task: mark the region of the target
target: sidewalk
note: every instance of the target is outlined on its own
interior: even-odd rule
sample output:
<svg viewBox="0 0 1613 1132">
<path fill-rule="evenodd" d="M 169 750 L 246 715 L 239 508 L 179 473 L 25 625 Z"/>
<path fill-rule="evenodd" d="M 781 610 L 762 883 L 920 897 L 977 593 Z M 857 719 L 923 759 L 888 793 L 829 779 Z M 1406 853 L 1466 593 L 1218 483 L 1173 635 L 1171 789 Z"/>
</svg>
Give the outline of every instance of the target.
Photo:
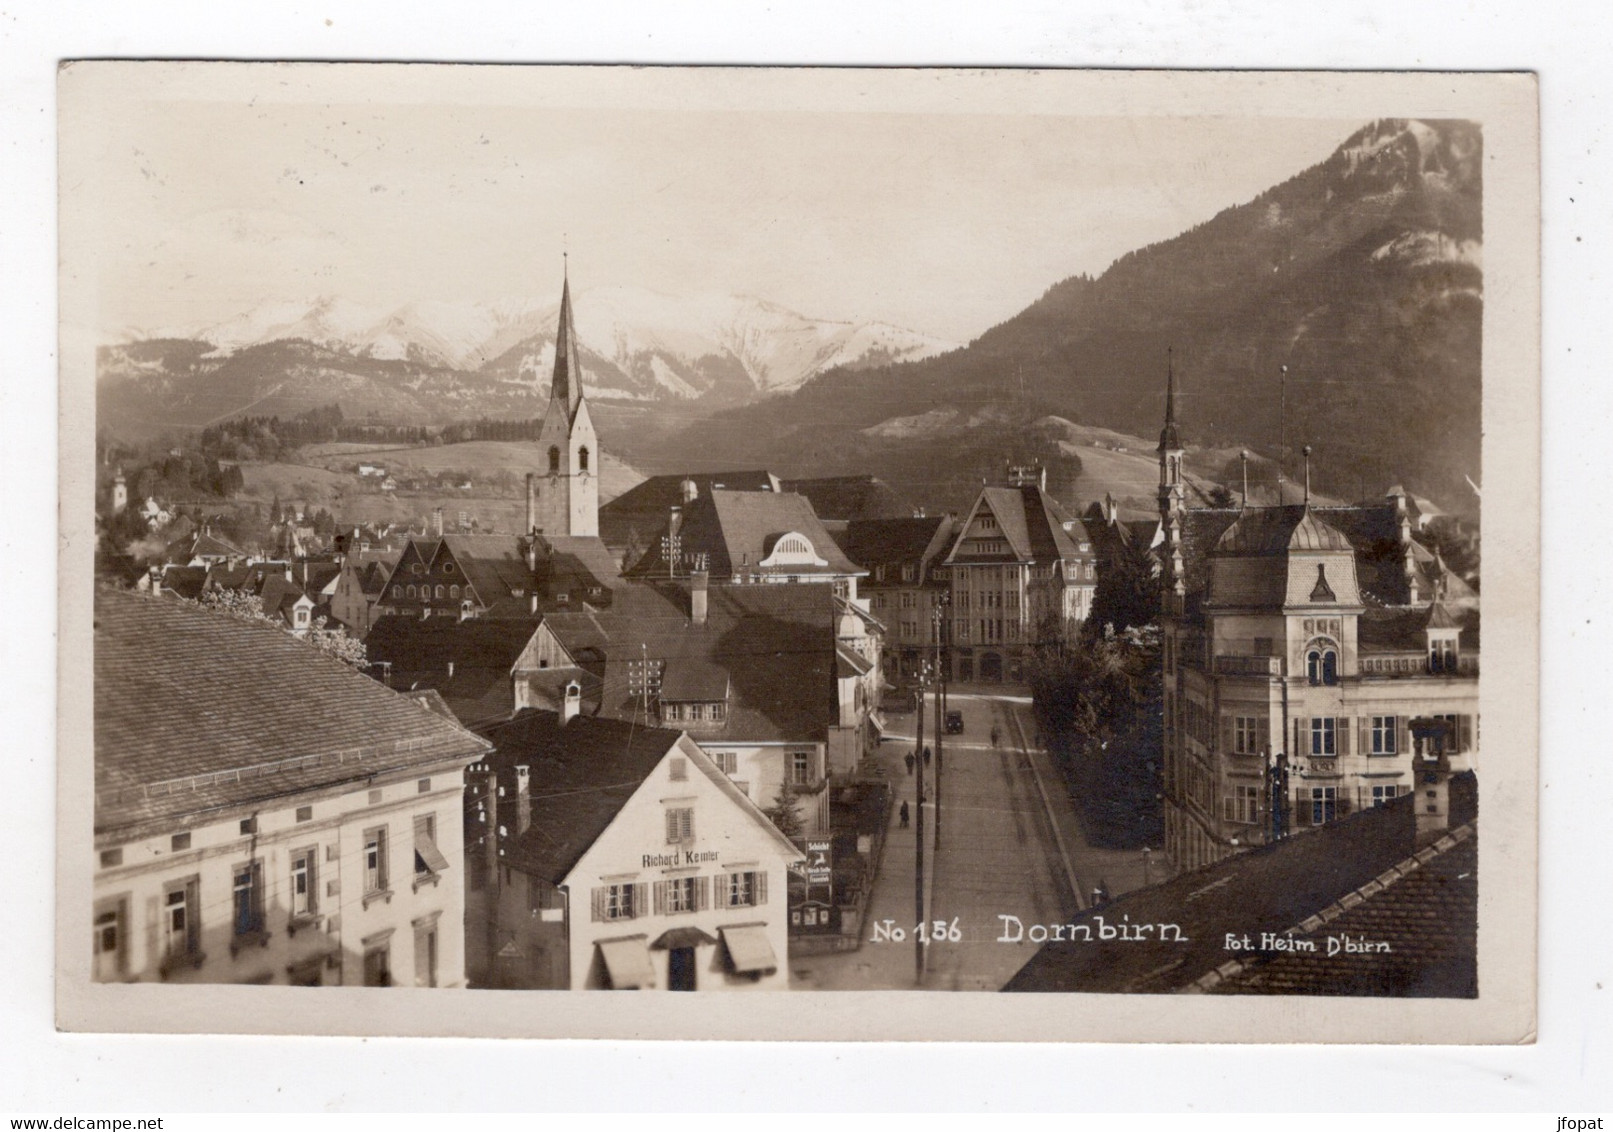
<svg viewBox="0 0 1613 1132">
<path fill-rule="evenodd" d="M 1102 882 L 1112 897 L 1169 879 L 1172 874 L 1162 852 L 1144 853 L 1140 850 L 1116 850 L 1092 846 L 1088 841 L 1062 776 L 1045 748 L 1031 745 L 1036 727 L 1029 707 L 1016 702 L 1013 708 L 1032 760 L 1047 791 L 1053 815 L 1059 827 L 1082 893 L 1083 904 L 1089 903 L 1095 888 Z"/>
</svg>

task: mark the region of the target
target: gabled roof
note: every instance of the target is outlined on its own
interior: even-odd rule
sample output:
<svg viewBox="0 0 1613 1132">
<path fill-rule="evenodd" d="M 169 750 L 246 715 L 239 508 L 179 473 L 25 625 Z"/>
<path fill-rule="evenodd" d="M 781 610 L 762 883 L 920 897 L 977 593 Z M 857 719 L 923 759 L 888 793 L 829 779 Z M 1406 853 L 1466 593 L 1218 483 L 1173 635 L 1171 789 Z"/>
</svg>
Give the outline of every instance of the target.
<svg viewBox="0 0 1613 1132">
<path fill-rule="evenodd" d="M 983 487 L 970 514 L 970 520 L 982 510 L 989 510 L 995 517 L 1012 556 L 1022 563 L 1045 563 L 1091 557 L 1091 552 L 1082 553 L 1063 526 L 1067 518 L 1054 500 L 1034 484 L 1015 487 Z M 963 552 L 969 522 L 965 521 L 945 561 L 949 564 L 962 562 L 1000 560 L 1001 555 L 972 556 Z"/>
<path fill-rule="evenodd" d="M 1166 883 L 1133 892 L 1070 918 L 1071 923 L 1094 925 L 1099 915 L 1112 927 L 1127 918 L 1131 924 L 1177 924 L 1185 941 L 1178 943 L 1063 940 L 1042 946 L 1003 989 L 1039 992 L 1166 993 L 1198 989 L 1197 984 L 1237 957 L 1223 946 L 1228 933 L 1259 939 L 1263 931 L 1279 935 L 1301 928 L 1307 921 L 1397 867 L 1404 869 L 1417 851 L 1415 794 L 1391 802 L 1180 875 Z M 1453 827 L 1471 821 L 1476 808 L 1476 785 L 1471 774 L 1455 776 L 1450 783 L 1450 810 Z"/>
<path fill-rule="evenodd" d="M 664 677 L 676 679 L 675 672 L 683 664 L 710 664 L 725 671 L 729 680 L 727 717 L 720 727 L 701 732 L 704 741 L 822 741 L 838 718 L 836 608 L 829 586 L 803 585 L 714 585 L 709 588 L 706 623 L 697 626 L 689 619 L 689 593 L 678 587 L 629 586 L 620 591 L 610 610 L 547 614 L 542 622 L 573 658 L 601 679 L 601 692 L 589 709 L 616 719 L 644 718 L 642 701 L 634 694 L 643 683 L 642 664 L 645 658 L 662 666 Z"/>
<path fill-rule="evenodd" d="M 97 833 L 172 822 L 219 809 L 284 799 L 288 794 L 343 783 L 360 783 L 371 775 L 458 759 L 471 761 L 487 748 L 481 740 L 277 628 L 180 603 L 121 591 L 97 590 L 95 597 L 95 776 Z"/>
<path fill-rule="evenodd" d="M 825 566 L 802 565 L 777 568 L 777 573 L 795 575 L 848 575 L 862 573 L 845 555 L 818 518 L 807 499 L 797 494 L 718 490 L 706 494 L 683 509 L 679 537 L 683 555 L 705 554 L 707 568 L 715 579 L 750 572 L 760 572 L 758 564 L 766 558 L 778 537 L 793 530 L 808 539 Z M 667 529 L 662 525 L 644 556 L 628 570 L 628 576 L 649 579 L 668 576 L 668 567 L 660 537 Z M 680 563 L 678 572 L 686 575 L 688 566 Z"/>
<path fill-rule="evenodd" d="M 705 657 L 696 656 L 671 660 L 667 662 L 661 685 L 661 697 L 663 701 L 682 702 L 701 701 L 726 701 L 731 681 L 727 669 Z"/>
<path fill-rule="evenodd" d="M 538 628 L 534 621 L 474 618 L 462 621 L 444 617 L 425 618 L 391 615 L 378 618 L 364 639 L 370 664 L 390 664 L 389 685 L 400 690 L 435 688 L 460 720 L 472 726 L 491 719 L 509 718 L 514 709 L 512 669 Z"/>
<path fill-rule="evenodd" d="M 878 566 L 927 563 L 946 551 L 951 533 L 951 523 L 945 516 L 854 519 L 835 537 L 848 559 L 864 569 L 871 570 Z"/>
<path fill-rule="evenodd" d="M 537 536 L 540 548 L 539 572 L 559 583 L 569 584 L 572 580 L 609 590 L 621 585 L 620 572 L 615 558 L 597 536 Z M 546 546 L 548 554 L 542 553 Z"/>
<path fill-rule="evenodd" d="M 169 565 L 162 571 L 161 586 L 176 596 L 191 600 L 199 598 L 205 587 L 208 574 L 207 566 L 183 566 Z"/>
<path fill-rule="evenodd" d="M 780 485 L 783 492 L 800 494 L 808 499 L 819 518 L 825 521 L 849 521 L 896 518 L 911 515 L 912 508 L 878 477 L 870 475 L 848 476 L 785 480 Z"/>
<path fill-rule="evenodd" d="M 481 601 L 489 605 L 530 588 L 532 581 L 519 536 L 511 535 L 446 535 L 439 541 L 452 556 L 459 570 L 475 590 Z M 431 546 L 423 556 L 426 562 L 431 562 L 437 548 Z"/>
<path fill-rule="evenodd" d="M 652 476 L 615 498 L 601 505 L 599 512 L 599 526 L 601 537 L 608 546 L 625 547 L 633 530 L 647 543 L 665 526 L 672 506 L 686 506 L 683 496 L 683 484 L 686 479 L 693 483 L 698 497 L 708 496 L 713 490 L 776 492 L 781 490 L 780 480 L 765 469 L 721 472 L 706 472 Z"/>
<path fill-rule="evenodd" d="M 502 842 L 506 864 L 556 885 L 562 881 L 681 737 L 681 732 L 616 720 L 580 716 L 562 724 L 556 712 L 526 711 L 506 722 L 483 728 L 482 733 L 497 749 L 485 761 L 503 788 L 498 821 L 513 833 Z M 524 834 L 515 834 L 517 800 L 515 766 L 527 765 L 531 824 Z"/>
</svg>

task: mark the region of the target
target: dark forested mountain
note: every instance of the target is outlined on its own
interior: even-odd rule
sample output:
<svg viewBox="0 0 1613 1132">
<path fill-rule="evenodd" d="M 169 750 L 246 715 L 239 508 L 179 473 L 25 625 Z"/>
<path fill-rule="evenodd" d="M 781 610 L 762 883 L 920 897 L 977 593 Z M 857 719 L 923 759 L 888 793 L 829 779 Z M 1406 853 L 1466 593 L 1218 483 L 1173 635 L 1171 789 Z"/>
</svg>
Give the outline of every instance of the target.
<svg viewBox="0 0 1613 1132">
<path fill-rule="evenodd" d="M 1463 476 L 1480 479 L 1481 135 L 1476 123 L 1389 120 L 1372 123 L 1351 136 L 1328 160 L 1172 239 L 1125 255 L 1097 278 L 1076 277 L 1057 283 L 1030 307 L 956 352 L 879 371 L 830 371 L 796 392 L 697 423 L 679 442 L 693 452 L 723 444 L 730 462 L 762 461 L 792 471 L 829 451 L 899 483 L 881 462 L 894 437 L 918 442 L 927 429 L 956 444 L 958 422 L 979 417 L 983 429 L 1002 429 L 1004 417 L 1030 425 L 1049 414 L 1145 437 L 1158 434 L 1168 349 L 1174 350 L 1184 436 L 1195 446 L 1249 445 L 1274 453 L 1285 434 L 1290 456 L 1305 442 L 1314 446 L 1317 482 L 1341 495 L 1378 491 L 1396 481 L 1465 509 L 1475 502 Z"/>
</svg>

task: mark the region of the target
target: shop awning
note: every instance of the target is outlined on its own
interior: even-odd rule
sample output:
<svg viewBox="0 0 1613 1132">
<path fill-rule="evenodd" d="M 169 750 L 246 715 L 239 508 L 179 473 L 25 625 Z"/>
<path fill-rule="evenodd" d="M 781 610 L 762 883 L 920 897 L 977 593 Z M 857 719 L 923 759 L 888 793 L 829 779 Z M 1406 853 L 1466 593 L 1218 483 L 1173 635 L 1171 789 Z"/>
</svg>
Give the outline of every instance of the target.
<svg viewBox="0 0 1613 1132">
<path fill-rule="evenodd" d="M 651 950 L 673 950 L 714 944 L 718 941 L 699 928 L 691 927 L 678 927 L 665 932 L 650 945 Z"/>
<path fill-rule="evenodd" d="M 654 971 L 650 961 L 646 944 L 647 936 L 641 934 L 629 937 L 600 941 L 596 944 L 602 955 L 613 989 L 621 990 L 638 989 L 654 985 Z"/>
<path fill-rule="evenodd" d="M 756 923 L 719 928 L 732 970 L 736 973 L 767 974 L 777 970 L 778 962 L 766 933 L 766 924 Z"/>
</svg>

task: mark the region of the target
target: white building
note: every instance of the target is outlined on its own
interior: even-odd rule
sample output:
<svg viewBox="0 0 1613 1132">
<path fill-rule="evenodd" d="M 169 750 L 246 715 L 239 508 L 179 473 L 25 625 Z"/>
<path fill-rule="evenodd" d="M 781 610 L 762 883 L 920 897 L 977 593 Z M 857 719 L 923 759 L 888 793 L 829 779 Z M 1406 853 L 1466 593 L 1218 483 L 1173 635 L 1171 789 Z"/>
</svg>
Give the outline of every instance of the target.
<svg viewBox="0 0 1613 1132">
<path fill-rule="evenodd" d="M 787 987 L 788 870 L 803 857 L 686 733 L 576 714 L 577 697 L 562 712 L 528 711 L 486 731 L 497 752 L 472 771 L 472 793 L 466 812 L 467 851 L 475 869 L 470 935 L 475 985 L 553 989 L 731 990 Z"/>
<path fill-rule="evenodd" d="M 96 694 L 94 976 L 97 980 L 318 985 L 464 986 L 463 768 L 484 755 L 488 744 L 417 701 L 397 694 L 273 627 L 125 591 L 96 594 L 95 690 Z"/>
</svg>

